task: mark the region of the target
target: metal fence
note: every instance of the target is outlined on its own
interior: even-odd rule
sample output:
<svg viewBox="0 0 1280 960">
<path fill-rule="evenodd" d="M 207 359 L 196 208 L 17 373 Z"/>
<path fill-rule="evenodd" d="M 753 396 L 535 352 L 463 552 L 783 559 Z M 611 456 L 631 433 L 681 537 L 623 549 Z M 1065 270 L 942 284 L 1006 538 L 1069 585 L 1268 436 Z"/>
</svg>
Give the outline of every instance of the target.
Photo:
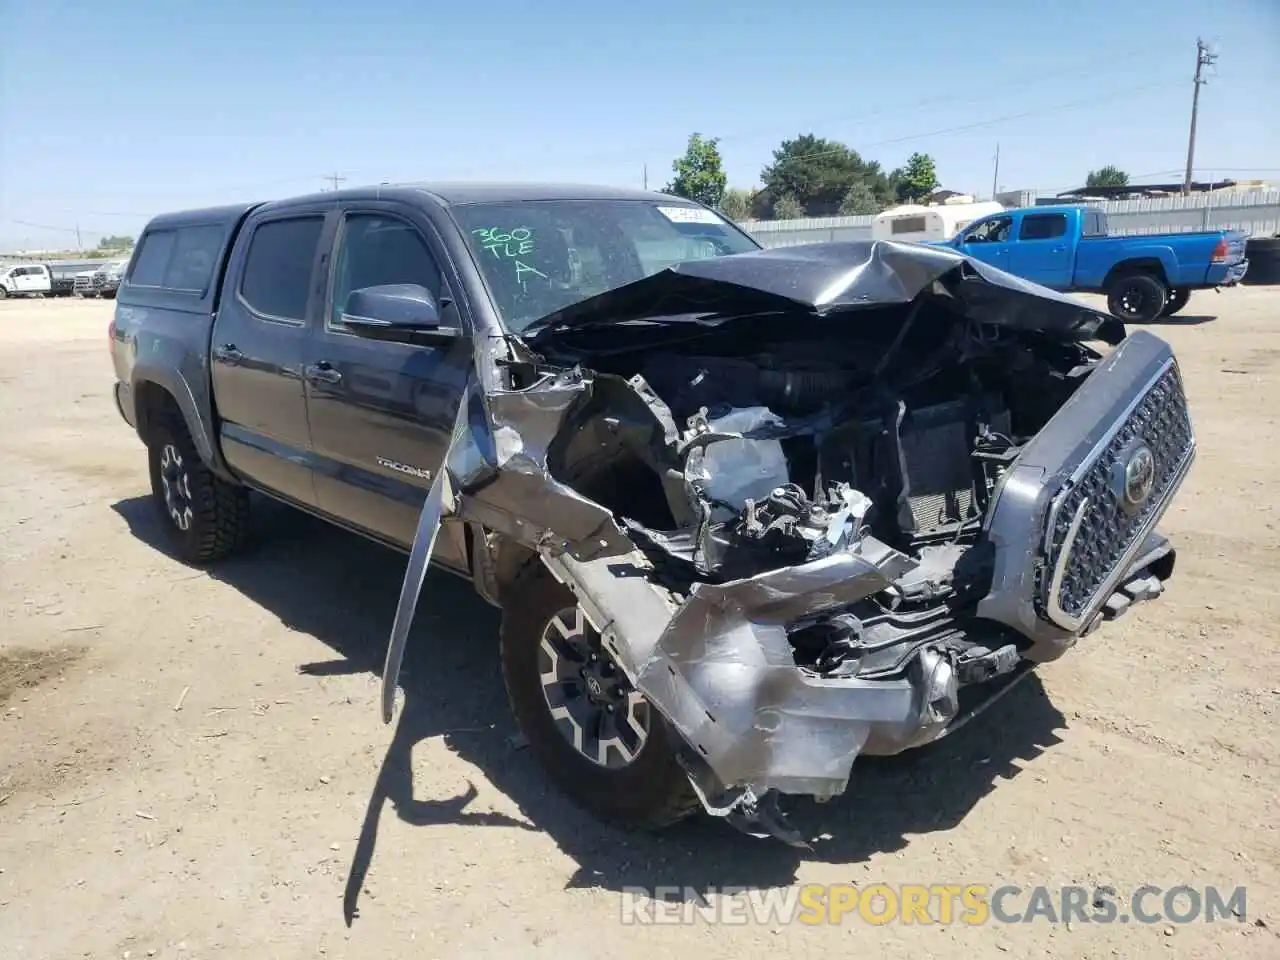
<svg viewBox="0 0 1280 960">
<path fill-rule="evenodd" d="M 1243 230 L 1253 236 L 1269 236 L 1280 233 L 1280 191 L 1252 191 L 1238 193 L 1228 192 L 1150 199 L 1089 203 L 1106 211 L 1111 236 L 1223 229 Z M 773 221 L 744 221 L 739 224 L 765 247 L 780 247 L 826 241 L 870 240 L 873 217 L 869 215 Z"/>
</svg>

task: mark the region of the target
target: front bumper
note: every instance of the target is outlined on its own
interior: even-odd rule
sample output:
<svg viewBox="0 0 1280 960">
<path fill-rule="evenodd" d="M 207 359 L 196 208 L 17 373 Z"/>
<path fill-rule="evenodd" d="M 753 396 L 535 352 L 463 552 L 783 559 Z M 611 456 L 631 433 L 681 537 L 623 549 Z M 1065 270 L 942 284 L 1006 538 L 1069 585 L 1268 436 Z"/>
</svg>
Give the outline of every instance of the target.
<svg viewBox="0 0 1280 960">
<path fill-rule="evenodd" d="M 116 292 L 120 284 L 119 280 L 111 279 L 104 277 L 95 277 L 82 280 L 76 280 L 73 285 L 73 292 L 84 294 L 108 294 Z"/>
<path fill-rule="evenodd" d="M 1196 448 L 1177 366 L 1167 344 L 1144 330 L 1129 337 L 1106 358 L 1017 458 L 994 495 L 983 534 L 994 558 L 990 586 L 973 615 L 958 626 L 986 657 L 974 664 L 954 655 L 954 644 L 931 641 L 914 648 L 900 673 L 888 678 L 824 677 L 796 665 L 788 628 L 815 615 L 845 611 L 860 601 L 881 595 L 920 570 L 916 561 L 867 536 L 830 557 L 723 584 L 696 584 L 684 602 L 649 581 L 645 554 L 588 558 L 545 552 L 542 560 L 575 594 L 615 660 L 689 747 L 688 768 L 710 812 L 732 812 L 735 798 L 759 798 L 773 792 L 830 797 L 842 792 L 859 753 L 892 754 L 936 740 L 957 728 L 1040 663 L 1055 659 L 1102 623 L 1159 594 L 1173 569 L 1174 551 L 1154 530 L 1190 467 Z"/>
</svg>

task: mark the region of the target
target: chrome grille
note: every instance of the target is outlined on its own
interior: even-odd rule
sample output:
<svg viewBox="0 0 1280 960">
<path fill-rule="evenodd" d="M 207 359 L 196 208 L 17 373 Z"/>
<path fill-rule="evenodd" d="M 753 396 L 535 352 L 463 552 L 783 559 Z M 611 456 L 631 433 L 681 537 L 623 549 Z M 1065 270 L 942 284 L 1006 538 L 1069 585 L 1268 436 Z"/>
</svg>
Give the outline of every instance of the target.
<svg viewBox="0 0 1280 960">
<path fill-rule="evenodd" d="M 1087 462 L 1055 500 L 1050 512 L 1043 598 L 1049 619 L 1072 630 L 1091 615 L 1133 556 L 1179 485 L 1194 455 L 1195 438 L 1177 365 L 1171 359 L 1092 460 Z M 1124 504 L 1124 472 L 1129 455 L 1143 444 L 1155 459 L 1150 491 L 1139 506 Z"/>
</svg>

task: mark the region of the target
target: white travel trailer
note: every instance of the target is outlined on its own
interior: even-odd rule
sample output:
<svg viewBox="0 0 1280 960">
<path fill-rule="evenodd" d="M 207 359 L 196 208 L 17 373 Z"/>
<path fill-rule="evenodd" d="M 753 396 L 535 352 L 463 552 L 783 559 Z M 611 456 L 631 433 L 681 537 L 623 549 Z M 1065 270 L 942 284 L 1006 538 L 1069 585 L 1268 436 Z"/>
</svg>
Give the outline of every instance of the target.
<svg viewBox="0 0 1280 960">
<path fill-rule="evenodd" d="M 950 240 L 974 220 L 1006 209 L 1003 205 L 994 201 L 973 202 L 969 197 L 957 202 L 949 202 L 933 205 L 905 205 L 889 209 L 877 215 L 872 224 L 872 239 L 921 242 L 937 242 Z"/>
</svg>

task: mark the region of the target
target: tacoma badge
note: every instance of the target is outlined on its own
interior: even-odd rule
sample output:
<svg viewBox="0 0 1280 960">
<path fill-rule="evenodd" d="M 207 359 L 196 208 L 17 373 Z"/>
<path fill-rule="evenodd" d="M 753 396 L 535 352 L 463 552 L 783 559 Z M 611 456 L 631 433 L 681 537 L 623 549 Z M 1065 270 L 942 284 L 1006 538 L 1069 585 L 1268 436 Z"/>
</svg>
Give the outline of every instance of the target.
<svg viewBox="0 0 1280 960">
<path fill-rule="evenodd" d="M 395 471 L 427 480 L 431 480 L 431 472 L 427 470 L 379 456 L 375 458 L 379 465 Z"/>
</svg>

